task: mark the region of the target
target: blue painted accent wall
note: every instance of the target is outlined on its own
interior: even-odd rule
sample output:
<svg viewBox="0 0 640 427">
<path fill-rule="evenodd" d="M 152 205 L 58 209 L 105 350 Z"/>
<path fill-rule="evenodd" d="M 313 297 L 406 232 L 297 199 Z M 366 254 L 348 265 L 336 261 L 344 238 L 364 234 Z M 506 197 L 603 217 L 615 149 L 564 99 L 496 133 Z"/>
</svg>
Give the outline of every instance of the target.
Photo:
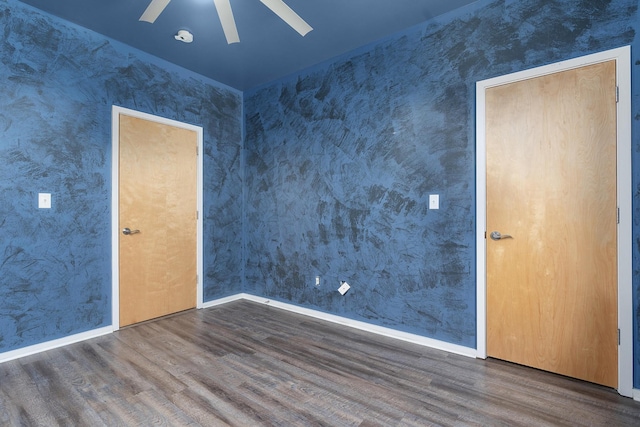
<svg viewBox="0 0 640 427">
<path fill-rule="evenodd" d="M 205 301 L 246 292 L 466 346 L 475 347 L 475 81 L 629 44 L 633 54 L 633 227 L 634 385 L 640 389 L 640 166 L 640 60 L 638 38 L 640 23 L 637 0 L 482 1 L 365 48 L 244 94 L 233 90 L 31 8 L 15 0 L 0 0 L 0 239 L 0 353 L 110 324 L 111 298 L 111 104 L 204 126 L 204 285 Z M 53 193 L 53 209 L 37 210 L 37 192 Z M 440 211 L 427 210 L 428 194 L 441 194 Z M 344 298 L 335 291 L 342 279 L 354 286 Z M 318 274 L 322 285 L 313 285 Z"/>
<path fill-rule="evenodd" d="M 472 347 L 476 347 L 475 272 L 475 83 L 480 80 L 630 44 L 633 52 L 633 129 L 634 247 L 635 387 L 640 386 L 640 172 L 640 85 L 638 43 L 640 24 L 637 0 L 587 1 L 583 0 L 482 1 L 354 53 L 245 93 L 247 292 L 339 315 Z M 440 211 L 427 211 L 429 193 L 440 194 Z M 350 282 L 352 289 L 343 297 L 336 292 L 340 279 Z M 321 287 L 314 287 L 315 275 L 322 276 Z"/>
<path fill-rule="evenodd" d="M 204 130 L 204 287 L 205 301 L 242 292 L 242 173 L 240 160 L 242 144 L 242 93 L 168 64 L 86 30 L 40 12 L 14 0 L 0 0 L 0 165 L 0 353 L 111 324 L 111 107 L 116 105 L 202 126 Z M 37 209 L 38 192 L 52 192 L 52 209 Z"/>
</svg>

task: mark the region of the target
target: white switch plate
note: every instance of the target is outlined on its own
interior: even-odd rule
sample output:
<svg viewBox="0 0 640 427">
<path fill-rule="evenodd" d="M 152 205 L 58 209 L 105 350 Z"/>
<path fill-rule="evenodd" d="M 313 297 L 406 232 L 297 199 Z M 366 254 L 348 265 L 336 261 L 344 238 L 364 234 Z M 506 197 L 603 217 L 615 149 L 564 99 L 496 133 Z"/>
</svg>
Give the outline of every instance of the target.
<svg viewBox="0 0 640 427">
<path fill-rule="evenodd" d="M 315 281 L 315 285 L 318 286 L 320 285 L 320 276 L 316 276 Z"/>
<path fill-rule="evenodd" d="M 439 195 L 437 194 L 433 194 L 429 195 L 429 209 L 439 209 Z"/>
<path fill-rule="evenodd" d="M 341 295 L 345 295 L 346 292 L 350 289 L 350 285 L 346 282 L 342 282 L 342 284 L 338 290 L 341 294 Z"/>
<path fill-rule="evenodd" d="M 49 193 L 39 193 L 38 196 L 38 207 L 42 209 L 47 209 L 51 208 L 51 194 Z"/>
</svg>

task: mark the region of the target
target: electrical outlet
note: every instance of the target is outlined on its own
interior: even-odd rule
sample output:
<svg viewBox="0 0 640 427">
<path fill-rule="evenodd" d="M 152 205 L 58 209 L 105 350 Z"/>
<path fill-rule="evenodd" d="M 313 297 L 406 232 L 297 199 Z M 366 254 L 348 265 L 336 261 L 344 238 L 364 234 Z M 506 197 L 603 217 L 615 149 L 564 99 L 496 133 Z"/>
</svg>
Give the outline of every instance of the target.
<svg viewBox="0 0 640 427">
<path fill-rule="evenodd" d="M 341 286 L 339 287 L 338 291 L 339 291 L 341 295 L 345 295 L 348 290 L 350 289 L 350 285 L 345 281 L 343 281 Z"/>
<path fill-rule="evenodd" d="M 316 276 L 315 279 L 315 284 L 316 286 L 320 286 L 320 276 Z"/>
</svg>

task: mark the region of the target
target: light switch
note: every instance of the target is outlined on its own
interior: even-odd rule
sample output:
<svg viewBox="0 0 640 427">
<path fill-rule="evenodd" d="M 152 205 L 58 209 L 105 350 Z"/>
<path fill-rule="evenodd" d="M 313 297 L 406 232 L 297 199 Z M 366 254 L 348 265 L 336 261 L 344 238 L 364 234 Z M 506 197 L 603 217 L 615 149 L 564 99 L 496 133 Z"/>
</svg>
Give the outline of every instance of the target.
<svg viewBox="0 0 640 427">
<path fill-rule="evenodd" d="M 38 207 L 42 209 L 47 209 L 51 208 L 51 194 L 49 193 L 39 193 L 38 196 Z"/>
<path fill-rule="evenodd" d="M 437 194 L 433 194 L 429 195 L 429 209 L 439 209 L 439 195 Z"/>
</svg>

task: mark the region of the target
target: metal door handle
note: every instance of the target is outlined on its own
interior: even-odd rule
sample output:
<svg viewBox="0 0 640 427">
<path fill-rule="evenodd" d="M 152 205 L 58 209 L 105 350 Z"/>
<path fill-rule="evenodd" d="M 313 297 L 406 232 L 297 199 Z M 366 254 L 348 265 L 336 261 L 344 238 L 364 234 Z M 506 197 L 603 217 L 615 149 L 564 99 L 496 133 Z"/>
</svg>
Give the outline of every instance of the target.
<svg viewBox="0 0 640 427">
<path fill-rule="evenodd" d="M 124 235 L 128 235 L 140 233 L 140 230 L 132 230 L 129 228 L 124 228 L 122 231 L 122 232 Z"/>
<path fill-rule="evenodd" d="M 497 231 L 493 231 L 490 235 L 491 239 L 498 241 L 496 240 L 499 240 L 509 238 L 514 238 L 510 235 L 506 234 L 501 234 L 501 233 Z"/>
</svg>

